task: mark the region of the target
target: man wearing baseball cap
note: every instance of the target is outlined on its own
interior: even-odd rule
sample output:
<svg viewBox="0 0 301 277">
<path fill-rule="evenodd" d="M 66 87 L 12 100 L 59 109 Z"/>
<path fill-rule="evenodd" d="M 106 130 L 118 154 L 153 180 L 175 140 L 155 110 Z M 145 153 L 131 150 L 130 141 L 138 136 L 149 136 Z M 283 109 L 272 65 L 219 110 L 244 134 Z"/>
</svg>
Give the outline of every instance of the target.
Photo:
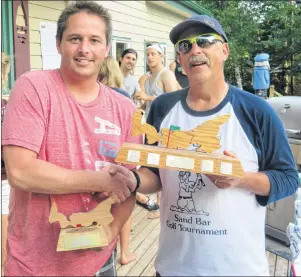
<svg viewBox="0 0 301 277">
<path fill-rule="evenodd" d="M 151 193 L 162 189 L 160 209 L 161 230 L 159 248 L 155 263 L 157 276 L 219 276 L 223 275 L 242 276 L 269 276 L 268 264 L 265 253 L 265 236 L 264 232 L 266 205 L 293 194 L 298 189 L 298 177 L 294 161 L 285 132 L 280 120 L 269 104 L 259 97 L 228 84 L 224 76 L 224 65 L 229 55 L 228 39 L 223 29 L 217 20 L 205 15 L 196 15 L 182 22 L 173 28 L 170 33 L 170 39 L 179 55 L 179 61 L 188 76 L 190 87 L 168 94 L 161 95 L 153 101 L 147 121 L 159 131 L 172 125 L 184 130 L 192 130 L 198 126 L 221 115 L 230 115 L 230 119 L 222 126 L 216 135 L 220 140 L 221 148 L 214 152 L 240 159 L 244 172 L 243 178 L 231 177 L 231 167 L 226 171 L 220 166 L 222 175 L 187 174 L 170 169 L 141 168 L 138 172 L 141 180 L 139 191 L 145 193 Z M 205 167 L 208 173 L 213 172 L 213 167 Z M 202 145 L 192 146 L 202 150 Z M 277 135 L 273 134 L 277 129 Z"/>
</svg>

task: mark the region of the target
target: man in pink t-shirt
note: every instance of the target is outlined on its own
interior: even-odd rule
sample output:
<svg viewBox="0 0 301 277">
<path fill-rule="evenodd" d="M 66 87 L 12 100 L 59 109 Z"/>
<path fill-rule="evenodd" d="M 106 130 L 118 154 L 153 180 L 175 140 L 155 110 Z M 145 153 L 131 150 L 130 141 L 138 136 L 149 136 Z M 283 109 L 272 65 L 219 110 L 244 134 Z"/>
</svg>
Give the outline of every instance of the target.
<svg viewBox="0 0 301 277">
<path fill-rule="evenodd" d="M 142 144 L 142 137 L 131 137 L 130 133 L 135 106 L 130 100 L 107 87 L 97 82 L 99 68 L 109 52 L 112 27 L 109 14 L 103 7 L 91 1 L 83 2 L 78 1 L 66 8 L 59 17 L 57 33 L 57 48 L 62 57 L 60 69 L 55 70 L 35 71 L 22 75 L 17 81 L 12 91 L 4 120 L 2 142 L 4 146 L 4 155 L 9 182 L 12 187 L 9 206 L 7 245 L 7 259 L 5 265 L 5 276 L 92 276 L 115 275 L 114 258 L 114 251 L 117 241 L 116 237 L 133 210 L 135 199 L 135 192 L 138 182 L 130 167 L 124 167 L 113 163 L 122 144 L 127 141 Z M 68 216 L 74 213 L 91 211 L 99 202 L 98 194 L 116 194 L 121 202 L 112 206 L 113 221 L 109 226 L 108 233 L 110 245 L 101 249 L 90 249 L 60 252 L 56 251 L 60 227 L 58 221 L 50 225 L 49 218 L 51 204 L 55 202 L 58 208 L 58 212 Z"/>
</svg>

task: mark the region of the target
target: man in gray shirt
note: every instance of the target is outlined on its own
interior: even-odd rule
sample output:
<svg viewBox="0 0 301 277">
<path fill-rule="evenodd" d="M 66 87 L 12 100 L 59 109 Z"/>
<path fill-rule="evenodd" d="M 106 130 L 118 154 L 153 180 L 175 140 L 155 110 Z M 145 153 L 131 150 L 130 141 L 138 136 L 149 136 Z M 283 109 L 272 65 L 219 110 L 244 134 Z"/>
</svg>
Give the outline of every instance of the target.
<svg viewBox="0 0 301 277">
<path fill-rule="evenodd" d="M 130 95 L 130 96 L 134 101 L 137 107 L 141 107 L 141 101 L 137 100 L 135 97 L 136 93 L 140 93 L 141 90 L 137 79 L 134 75 L 133 77 L 133 71 L 137 61 L 138 56 L 137 52 L 133 49 L 129 48 L 130 49 L 125 49 L 122 54 L 119 62 L 120 68 L 124 76 L 124 85 L 125 89 Z"/>
<path fill-rule="evenodd" d="M 143 101 L 147 101 L 146 108 L 146 118 L 147 118 L 150 107 L 153 100 L 158 96 L 165 93 L 175 91 L 178 89 L 178 84 L 175 76 L 172 71 L 164 67 L 162 60 L 164 56 L 164 52 L 162 47 L 158 43 L 155 42 L 148 44 L 146 49 L 147 63 L 149 67 L 151 73 L 150 77 L 146 79 L 145 84 L 145 93 L 136 96 L 137 98 Z"/>
<path fill-rule="evenodd" d="M 137 78 L 134 76 L 129 74 L 129 75 L 124 77 L 124 85 L 126 90 L 130 95 L 132 98 L 135 94 L 135 93 L 140 91 L 140 87 Z"/>
</svg>

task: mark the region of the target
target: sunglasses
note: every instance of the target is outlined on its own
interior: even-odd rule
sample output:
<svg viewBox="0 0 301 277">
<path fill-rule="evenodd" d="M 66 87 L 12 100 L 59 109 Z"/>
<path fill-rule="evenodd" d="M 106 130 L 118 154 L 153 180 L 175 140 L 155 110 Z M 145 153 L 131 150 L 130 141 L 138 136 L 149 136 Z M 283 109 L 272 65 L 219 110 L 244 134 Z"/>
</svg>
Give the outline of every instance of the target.
<svg viewBox="0 0 301 277">
<path fill-rule="evenodd" d="M 197 45 L 201 48 L 207 48 L 214 44 L 218 41 L 224 43 L 224 42 L 223 38 L 219 35 L 209 33 L 211 34 L 204 34 L 189 38 L 187 38 L 180 40 L 175 44 L 175 48 L 176 52 L 180 53 L 188 53 L 192 48 L 193 43 L 197 43 Z"/>
</svg>

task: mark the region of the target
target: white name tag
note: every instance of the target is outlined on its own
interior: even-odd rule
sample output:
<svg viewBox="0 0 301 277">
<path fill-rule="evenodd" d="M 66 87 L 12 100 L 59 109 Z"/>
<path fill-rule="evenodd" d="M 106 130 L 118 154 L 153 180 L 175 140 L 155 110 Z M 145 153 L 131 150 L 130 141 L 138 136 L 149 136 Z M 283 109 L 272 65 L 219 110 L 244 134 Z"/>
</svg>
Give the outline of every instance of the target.
<svg viewBox="0 0 301 277">
<path fill-rule="evenodd" d="M 202 160 L 201 167 L 201 171 L 212 172 L 213 172 L 214 166 L 214 161 L 212 160 Z"/>
<path fill-rule="evenodd" d="M 140 151 L 134 150 L 129 150 L 128 152 L 127 161 L 134 162 L 138 163 L 140 159 Z"/>
<path fill-rule="evenodd" d="M 175 156 L 167 155 L 166 161 L 166 165 L 170 167 L 186 169 L 190 170 L 194 169 L 194 159 L 192 158 L 181 157 Z"/>
<path fill-rule="evenodd" d="M 152 165 L 157 165 L 158 167 L 160 160 L 160 154 L 150 153 L 148 153 L 147 162 L 147 164 Z"/>
<path fill-rule="evenodd" d="M 64 245 L 65 249 L 74 249 L 91 247 L 95 247 L 99 246 L 100 242 L 100 237 L 98 233 L 89 233 L 91 234 L 87 234 L 78 236 L 68 236 L 64 238 Z"/>
<path fill-rule="evenodd" d="M 220 168 L 220 173 L 229 175 L 232 174 L 232 163 L 222 162 L 221 161 Z"/>
</svg>

